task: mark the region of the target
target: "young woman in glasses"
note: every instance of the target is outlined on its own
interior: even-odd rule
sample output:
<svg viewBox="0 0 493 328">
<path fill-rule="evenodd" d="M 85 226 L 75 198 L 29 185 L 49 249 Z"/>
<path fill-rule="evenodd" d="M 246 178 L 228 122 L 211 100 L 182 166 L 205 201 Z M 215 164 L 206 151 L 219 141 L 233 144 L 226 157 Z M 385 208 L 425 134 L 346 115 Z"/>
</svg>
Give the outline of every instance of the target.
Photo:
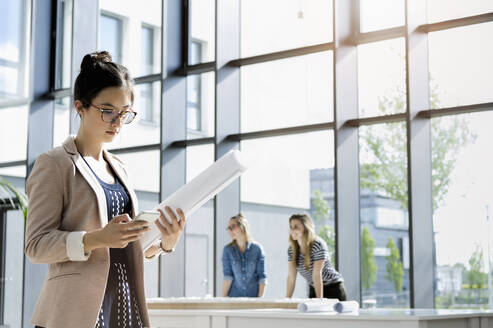
<svg viewBox="0 0 493 328">
<path fill-rule="evenodd" d="M 132 221 L 138 212 L 137 197 L 129 184 L 126 168 L 122 161 L 104 149 L 104 144 L 111 142 L 121 133 L 124 125 L 132 122 L 136 115 L 132 107 L 134 97 L 133 82 L 127 69 L 121 65 L 113 62 L 108 52 L 99 52 L 85 55 L 74 88 L 74 106 L 82 122 L 76 136 L 67 138 L 63 145 L 39 156 L 27 181 L 27 190 L 29 202 L 26 230 L 25 251 L 32 263 L 49 263 L 49 270 L 33 315 L 32 323 L 40 327 L 150 327 L 144 288 L 144 258 L 153 258 L 162 252 L 172 251 L 182 233 L 186 220 L 181 209 L 167 209 L 155 223 L 162 233 L 161 241 L 143 252 L 139 239 L 149 228 L 147 223 Z"/>
<path fill-rule="evenodd" d="M 331 262 L 325 241 L 316 235 L 314 225 L 310 217 L 305 214 L 294 214 L 289 218 L 290 232 L 289 239 L 288 258 L 289 264 L 288 268 L 287 289 L 286 295 L 289 299 L 294 291 L 297 272 L 299 272 L 306 280 L 309 285 L 309 298 L 336 298 L 344 302 L 347 298 L 343 278 L 340 273 L 336 271 Z"/>
<path fill-rule="evenodd" d="M 223 250 L 222 261 L 224 278 L 222 288 L 222 297 L 263 297 L 267 278 L 265 271 L 265 256 L 262 246 L 258 243 L 252 240 L 249 230 L 249 226 L 247 221 L 241 213 L 229 219 L 229 221 L 227 229 L 230 235 L 232 242 L 225 246 Z"/>
</svg>

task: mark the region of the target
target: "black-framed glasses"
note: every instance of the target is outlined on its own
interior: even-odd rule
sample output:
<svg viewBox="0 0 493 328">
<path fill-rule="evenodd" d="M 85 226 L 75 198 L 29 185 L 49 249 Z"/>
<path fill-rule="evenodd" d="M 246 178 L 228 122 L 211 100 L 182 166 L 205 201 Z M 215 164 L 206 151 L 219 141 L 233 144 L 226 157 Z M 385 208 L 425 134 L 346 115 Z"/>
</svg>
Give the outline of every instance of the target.
<svg viewBox="0 0 493 328">
<path fill-rule="evenodd" d="M 89 106 L 91 106 L 97 109 L 101 112 L 101 117 L 104 122 L 111 123 L 115 122 L 118 119 L 122 120 L 123 124 L 128 124 L 132 122 L 135 118 L 137 114 L 137 113 L 132 110 L 121 111 L 121 112 L 115 109 L 111 109 L 98 106 L 97 106 L 93 104 L 89 104 Z"/>
<path fill-rule="evenodd" d="M 238 228 L 238 224 L 233 224 L 229 226 L 225 229 L 228 231 L 229 229 L 229 231 L 233 231 L 237 226 Z"/>
</svg>

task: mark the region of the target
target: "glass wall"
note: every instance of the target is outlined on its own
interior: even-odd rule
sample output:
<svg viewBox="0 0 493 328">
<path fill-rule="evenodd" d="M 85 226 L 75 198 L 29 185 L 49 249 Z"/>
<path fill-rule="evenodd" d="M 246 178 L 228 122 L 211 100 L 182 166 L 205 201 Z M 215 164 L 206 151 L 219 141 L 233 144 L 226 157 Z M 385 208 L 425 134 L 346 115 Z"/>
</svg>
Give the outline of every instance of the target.
<svg viewBox="0 0 493 328">
<path fill-rule="evenodd" d="M 436 308 L 475 309 L 490 309 L 489 301 L 493 296 L 491 292 L 491 261 L 491 248 L 492 235 L 491 220 L 493 201 L 492 196 L 493 175 L 491 171 L 493 160 L 493 133 L 488 123 L 493 119 L 493 112 L 487 112 L 432 119 L 432 134 L 434 233 L 436 248 Z"/>
<path fill-rule="evenodd" d="M 253 239 L 263 245 L 265 252 L 265 259 L 268 284 L 265 297 L 284 297 L 286 293 L 286 281 L 288 270 L 287 256 L 289 232 L 289 218 L 292 214 L 301 213 L 309 214 L 314 221 L 318 235 L 326 241 L 329 247 L 329 254 L 333 260 L 334 253 L 334 167 L 333 136 L 332 132 L 324 131 L 304 134 L 250 140 L 241 142 L 241 151 L 250 163 L 249 169 L 241 178 L 241 211 L 249 222 Z M 298 275 L 294 297 L 307 297 L 307 285 L 304 279 Z"/>
<path fill-rule="evenodd" d="M 385 124 L 361 127 L 359 132 L 360 138 L 360 178 L 361 262 L 362 306 L 366 308 L 373 307 L 410 307 L 409 259 L 409 235 L 406 130 L 405 123 L 390 123 Z"/>
</svg>

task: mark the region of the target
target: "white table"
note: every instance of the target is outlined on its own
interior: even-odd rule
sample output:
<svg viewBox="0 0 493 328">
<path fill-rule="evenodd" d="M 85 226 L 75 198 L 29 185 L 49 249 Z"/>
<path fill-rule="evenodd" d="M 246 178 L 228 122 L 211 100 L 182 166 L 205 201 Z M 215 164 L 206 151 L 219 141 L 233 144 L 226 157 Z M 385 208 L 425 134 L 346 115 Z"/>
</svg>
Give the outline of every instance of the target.
<svg viewBox="0 0 493 328">
<path fill-rule="evenodd" d="M 411 310 L 391 309 L 383 309 L 361 310 L 357 313 L 340 314 L 336 313 L 301 313 L 293 309 L 265 309 L 243 310 L 163 310 L 155 309 L 149 311 L 152 327 L 172 328 L 270 328 L 274 327 L 285 328 L 311 328 L 320 327 L 329 328 L 333 327 L 370 328 L 393 328 L 397 327 L 410 328 L 493 328 L 493 311 L 458 310 L 440 310 L 418 309 Z"/>
</svg>

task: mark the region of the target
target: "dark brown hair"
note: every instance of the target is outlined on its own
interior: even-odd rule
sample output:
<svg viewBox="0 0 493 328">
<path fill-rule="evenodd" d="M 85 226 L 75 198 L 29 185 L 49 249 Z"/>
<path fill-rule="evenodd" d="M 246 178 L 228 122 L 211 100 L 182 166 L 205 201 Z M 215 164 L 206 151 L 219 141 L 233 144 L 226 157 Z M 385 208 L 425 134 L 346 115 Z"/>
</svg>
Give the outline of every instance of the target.
<svg viewBox="0 0 493 328">
<path fill-rule="evenodd" d="M 304 238 L 306 253 L 305 251 L 304 265 L 306 270 L 308 271 L 311 257 L 311 250 L 315 240 L 317 236 L 315 232 L 315 227 L 313 222 L 311 218 L 306 214 L 293 214 L 289 219 L 289 224 L 293 220 L 299 220 L 304 227 Z M 300 251 L 298 242 L 293 240 L 290 233 L 289 238 L 289 243 L 293 252 L 293 259 L 297 265 Z"/>
<path fill-rule="evenodd" d="M 100 52 L 95 52 L 85 55 L 82 61 L 79 74 L 75 82 L 74 89 L 74 100 L 78 100 L 82 102 L 83 106 L 87 107 L 92 101 L 103 89 L 111 87 L 121 87 L 126 89 L 130 92 L 132 104 L 134 100 L 133 85 L 133 81 L 127 68 L 122 65 L 113 62 L 110 54 L 105 50 Z"/>
</svg>

